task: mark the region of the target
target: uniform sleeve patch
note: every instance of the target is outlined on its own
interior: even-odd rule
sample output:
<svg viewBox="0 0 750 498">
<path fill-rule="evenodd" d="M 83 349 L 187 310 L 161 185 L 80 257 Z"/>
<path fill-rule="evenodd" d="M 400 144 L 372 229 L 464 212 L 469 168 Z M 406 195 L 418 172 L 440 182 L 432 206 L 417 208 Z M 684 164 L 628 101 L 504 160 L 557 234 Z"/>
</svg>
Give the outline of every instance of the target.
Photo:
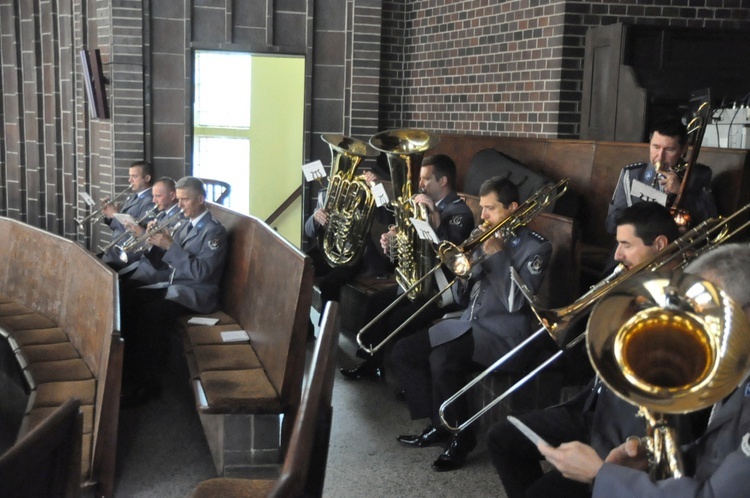
<svg viewBox="0 0 750 498">
<path fill-rule="evenodd" d="M 208 242 L 208 245 L 211 250 L 217 250 L 220 246 L 220 239 L 217 237 Z"/>
<path fill-rule="evenodd" d="M 540 255 L 536 255 L 532 260 L 527 263 L 527 267 L 530 273 L 534 275 L 537 275 L 541 273 L 543 265 L 543 260 Z"/>
<path fill-rule="evenodd" d="M 450 218 L 449 223 L 451 225 L 455 225 L 459 226 L 463 224 L 463 216 L 459 215 L 455 215 Z"/>
<path fill-rule="evenodd" d="M 741 444 L 741 449 L 745 456 L 750 456 L 750 433 L 747 433 L 743 436 Z"/>
</svg>

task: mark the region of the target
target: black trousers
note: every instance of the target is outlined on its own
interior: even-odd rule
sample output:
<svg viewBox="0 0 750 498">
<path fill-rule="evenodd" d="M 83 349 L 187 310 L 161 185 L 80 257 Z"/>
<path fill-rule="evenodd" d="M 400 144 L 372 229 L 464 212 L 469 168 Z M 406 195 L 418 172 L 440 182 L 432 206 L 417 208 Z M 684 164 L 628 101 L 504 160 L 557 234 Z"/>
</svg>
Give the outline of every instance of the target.
<svg viewBox="0 0 750 498">
<path fill-rule="evenodd" d="M 555 469 L 544 473 L 540 464 L 544 458 L 533 443 L 509 422 L 503 421 L 491 427 L 488 436 L 488 448 L 494 466 L 499 475 L 508 498 L 533 497 L 545 498 L 560 497 L 591 497 L 591 490 L 589 485 L 568 479 Z M 589 444 L 593 417 L 593 411 L 585 412 L 571 410 L 561 407 L 553 407 L 517 416 L 550 444 L 557 447 L 560 443 L 578 440 Z"/>
<path fill-rule="evenodd" d="M 124 353 L 123 380 L 138 385 L 155 385 L 160 383 L 168 350 L 170 335 L 175 329 L 177 317 L 194 311 L 176 302 L 165 299 L 166 289 L 142 289 L 130 284 L 121 286 L 121 326 L 125 349 Z"/>
<path fill-rule="evenodd" d="M 416 314 L 429 299 L 419 296 L 413 301 L 408 298 L 403 298 L 398 305 L 394 308 L 383 318 L 369 329 L 363 336 L 363 343 L 367 345 L 377 345 L 410 318 L 414 317 L 400 333 L 392 339 L 391 345 L 423 328 L 428 327 L 432 322 L 441 317 L 446 313 L 459 309 L 456 305 L 449 305 L 441 308 L 434 301 L 420 312 Z M 399 285 L 394 285 L 378 292 L 369 297 L 365 313 L 367 323 L 395 301 L 401 295 Z M 385 350 L 381 348 L 372 358 L 380 364 Z M 358 352 L 358 356 L 364 356 Z"/>
<path fill-rule="evenodd" d="M 435 427 L 441 426 L 438 410 L 442 403 L 465 385 L 468 374 L 479 367 L 472 359 L 474 348 L 473 335 L 469 332 L 454 340 L 434 348 L 430 346 L 428 329 L 423 329 L 410 336 L 398 341 L 393 348 L 393 368 L 403 388 L 412 419 L 429 418 Z M 462 396 L 445 411 L 446 419 L 454 425 L 466 420 L 468 416 L 468 404 L 465 396 Z"/>
</svg>

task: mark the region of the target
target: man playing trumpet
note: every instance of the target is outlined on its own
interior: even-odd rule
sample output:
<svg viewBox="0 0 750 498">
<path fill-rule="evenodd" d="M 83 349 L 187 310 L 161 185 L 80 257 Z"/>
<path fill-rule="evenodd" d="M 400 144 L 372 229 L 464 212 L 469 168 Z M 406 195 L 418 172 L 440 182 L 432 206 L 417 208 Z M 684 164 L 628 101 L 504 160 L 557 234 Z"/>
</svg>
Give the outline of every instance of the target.
<svg viewBox="0 0 750 498">
<path fill-rule="evenodd" d="M 476 438 L 470 428 L 454 436 L 442 426 L 438 411 L 441 404 L 464 385 L 466 375 L 475 369 L 476 363 L 487 367 L 530 335 L 533 315 L 520 289 L 511 278 L 511 266 L 516 269 L 527 286 L 536 292 L 543 280 L 552 251 L 551 244 L 539 235 L 523 226 L 506 240 L 497 236 L 490 236 L 481 247 L 481 262 L 476 262 L 468 281 L 463 281 L 455 293 L 456 301 L 469 306 L 460 318 L 448 319 L 397 342 L 393 350 L 394 369 L 403 387 L 412 419 L 429 418 L 431 422 L 420 434 L 399 436 L 398 440 L 407 446 L 422 447 L 448 442 L 446 449 L 432 465 L 435 471 L 449 471 L 461 467 L 466 457 L 476 446 Z M 519 205 L 518 188 L 508 179 L 496 177 L 484 182 L 479 190 L 484 231 L 508 218 Z M 467 419 L 468 407 L 465 398 L 457 400 L 447 414 L 447 419 L 456 425 Z"/>
<path fill-rule="evenodd" d="M 127 230 L 132 234 L 130 239 L 122 242 L 126 246 L 132 244 L 135 240 L 142 239 L 148 231 L 160 226 L 167 231 L 175 226 L 179 221 L 174 215 L 179 212 L 179 206 L 176 197 L 175 181 L 168 177 L 162 177 L 153 184 L 153 199 L 158 210 L 156 216 L 145 228 L 137 224 L 126 223 Z M 124 252 L 129 265 L 119 271 L 120 279 L 131 277 L 132 273 L 139 267 L 142 258 L 147 258 L 153 261 L 151 265 L 144 266 L 144 271 L 162 266 L 158 260 L 163 254 L 157 256 L 156 252 L 163 253 L 161 249 L 156 246 L 146 247 L 145 243 Z M 145 274 L 141 274 L 133 280 L 142 280 L 147 281 L 153 279 Z M 167 220 L 172 220 L 168 226 L 163 226 Z M 119 259 L 123 260 L 121 252 Z"/>
<path fill-rule="evenodd" d="M 150 259 L 143 261 L 131 279 L 145 284 L 121 295 L 122 326 L 123 336 L 126 342 L 124 368 L 124 382 L 121 404 L 126 407 L 141 404 L 160 393 L 161 364 L 166 356 L 169 334 L 178 316 L 189 313 L 212 313 L 218 305 L 218 287 L 222 275 L 227 248 L 227 236 L 225 228 L 212 216 L 205 203 L 206 193 L 202 180 L 194 177 L 184 177 L 176 183 L 176 195 L 178 204 L 184 215 L 183 223 L 172 235 L 166 230 L 154 233 L 147 242 L 161 249 L 159 261 L 168 267 L 166 271 L 157 270 Z"/>
<path fill-rule="evenodd" d="M 128 182 L 133 193 L 121 206 L 111 203 L 106 203 L 101 210 L 105 216 L 104 221 L 113 231 L 112 238 L 123 238 L 127 228 L 114 217 L 116 213 L 128 214 L 145 225 L 148 221 L 145 216 L 154 206 L 152 190 L 153 166 L 147 161 L 137 161 L 130 166 Z M 114 246 L 102 255 L 103 262 L 113 268 L 119 269 L 125 266 L 119 258 L 119 253 Z"/>
</svg>

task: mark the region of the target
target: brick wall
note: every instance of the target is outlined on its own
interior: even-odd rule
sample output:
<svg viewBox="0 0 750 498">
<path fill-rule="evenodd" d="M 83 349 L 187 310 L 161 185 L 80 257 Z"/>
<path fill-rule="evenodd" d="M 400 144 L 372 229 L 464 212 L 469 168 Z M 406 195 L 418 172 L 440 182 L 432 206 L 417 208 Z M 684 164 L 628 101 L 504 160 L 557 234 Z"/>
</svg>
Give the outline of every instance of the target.
<svg viewBox="0 0 750 498">
<path fill-rule="evenodd" d="M 384 34 L 381 104 L 381 128 L 418 127 L 449 133 L 496 134 L 511 136 L 577 137 L 579 128 L 585 36 L 588 27 L 623 22 L 672 26 L 750 28 L 748 17 L 750 2 L 743 0 L 654 0 L 645 5 L 636 0 L 608 1 L 581 1 L 521 0 L 502 1 L 390 0 L 383 3 Z"/>
</svg>

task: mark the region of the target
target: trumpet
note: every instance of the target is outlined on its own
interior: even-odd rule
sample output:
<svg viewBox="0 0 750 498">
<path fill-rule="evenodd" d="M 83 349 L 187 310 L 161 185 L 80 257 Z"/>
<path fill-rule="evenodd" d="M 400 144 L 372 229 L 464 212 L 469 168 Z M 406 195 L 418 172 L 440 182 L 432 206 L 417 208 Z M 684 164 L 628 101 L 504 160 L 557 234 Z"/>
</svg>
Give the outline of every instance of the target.
<svg viewBox="0 0 750 498">
<path fill-rule="evenodd" d="M 654 255 L 626 272 L 620 264 L 611 275 L 597 284 L 588 292 L 571 304 L 562 308 L 548 310 L 540 307 L 538 301 L 515 274 L 513 278 L 531 304 L 532 309 L 539 320 L 542 326 L 525 340 L 500 358 L 444 402 L 439 409 L 439 415 L 444 426 L 454 432 L 460 432 L 559 358 L 565 352 L 586 338 L 586 331 L 569 341 L 566 333 L 577 320 L 584 315 L 601 299 L 610 294 L 616 286 L 643 272 L 653 272 L 663 268 L 682 268 L 695 258 L 723 243 L 750 225 L 750 221 L 746 221 L 730 232 L 730 223 L 750 210 L 749 203 L 725 218 L 719 217 L 706 220 L 671 243 Z M 482 380 L 525 348 L 545 332 L 553 339 L 560 349 L 546 360 L 460 425 L 454 426 L 444 418 L 446 409 L 473 386 Z"/>
<path fill-rule="evenodd" d="M 175 221 L 181 218 L 183 214 L 183 210 L 181 209 L 147 230 L 140 237 L 133 237 L 124 244 L 116 247 L 120 253 L 119 258 L 123 263 L 127 263 L 129 259 L 127 252 L 140 252 L 147 249 L 145 246 L 148 239 L 157 233 L 166 229 Z M 170 234 L 173 235 L 181 224 L 177 223 L 172 229 Z"/>
<path fill-rule="evenodd" d="M 129 186 L 113 199 L 105 197 L 102 203 L 102 206 L 83 218 L 76 219 L 76 223 L 78 224 L 79 228 L 83 229 L 86 223 L 90 221 L 96 223 L 104 217 L 104 209 L 108 206 L 116 203 L 131 193 L 133 186 Z"/>
<path fill-rule="evenodd" d="M 131 231 L 125 230 L 116 237 L 111 240 L 108 244 L 99 247 L 99 250 L 104 253 L 108 252 L 111 249 L 119 244 L 122 240 L 128 240 L 134 236 Z M 156 205 L 150 209 L 141 217 L 136 220 L 136 224 L 140 224 L 145 220 L 151 217 L 155 214 L 158 209 Z M 128 235 L 129 239 L 125 239 Z"/>
<path fill-rule="evenodd" d="M 374 354 L 403 329 L 426 308 L 451 288 L 461 278 L 467 278 L 470 274 L 472 269 L 485 258 L 481 257 L 472 261 L 471 257 L 474 251 L 495 234 L 499 234 L 503 239 L 507 239 L 516 229 L 527 224 L 554 201 L 565 193 L 569 183 L 569 179 L 563 179 L 553 186 L 544 186 L 520 205 L 502 221 L 482 231 L 486 227 L 486 223 L 480 228 L 474 230 L 469 238 L 459 245 L 454 244 L 449 241 L 443 241 L 438 249 L 438 255 L 440 262 L 416 282 L 384 310 L 359 331 L 356 338 L 359 347 L 370 354 Z M 455 276 L 452 281 L 429 300 L 382 341 L 378 345 L 369 347 L 363 344 L 363 334 L 375 323 L 388 313 L 406 296 L 424 280 L 441 268 L 444 264 Z"/>
</svg>

